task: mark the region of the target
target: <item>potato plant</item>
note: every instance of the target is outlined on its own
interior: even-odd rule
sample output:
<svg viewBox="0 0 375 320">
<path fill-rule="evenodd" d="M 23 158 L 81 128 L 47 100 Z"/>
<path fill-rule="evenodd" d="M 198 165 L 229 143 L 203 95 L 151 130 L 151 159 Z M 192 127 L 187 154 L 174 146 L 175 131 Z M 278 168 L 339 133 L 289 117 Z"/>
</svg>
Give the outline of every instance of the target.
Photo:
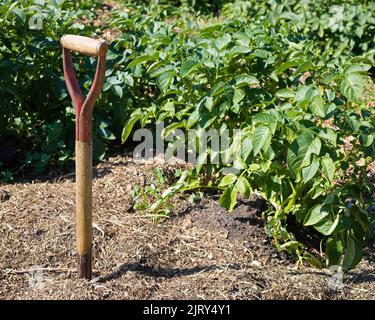
<svg viewBox="0 0 375 320">
<path fill-rule="evenodd" d="M 334 58 L 343 60 L 347 59 L 349 55 L 360 55 L 364 54 L 372 59 L 374 64 L 375 42 L 374 34 L 375 30 L 375 1 L 369 1 L 351 0 L 339 1 L 335 0 L 321 1 L 308 0 L 304 1 L 292 0 L 283 0 L 247 1 L 235 0 L 234 2 L 225 4 L 222 12 L 227 16 L 238 18 L 239 17 L 246 19 L 271 19 L 288 21 L 292 21 L 304 35 L 315 40 L 316 46 L 320 48 L 324 51 L 330 51 Z"/>
<path fill-rule="evenodd" d="M 248 196 L 254 191 L 267 199 L 271 205 L 265 216 L 269 231 L 279 249 L 294 253 L 301 260 L 320 265 L 320 255 L 314 255 L 286 229 L 287 218 L 292 216 L 301 228 L 317 231 L 321 236 L 328 266 L 340 264 L 347 270 L 355 267 L 361 259 L 363 243 L 369 228 L 366 199 L 372 187 L 366 176 L 366 167 L 374 158 L 374 116 L 360 102 L 366 79 L 365 75 L 372 62 L 364 57 L 351 59 L 341 66 L 328 54 L 322 54 L 313 41 L 300 35 L 293 23 L 277 21 L 248 22 L 234 20 L 200 29 L 194 28 L 175 33 L 171 27 L 155 23 L 144 27 L 142 39 L 127 35 L 117 43 L 117 48 L 125 47 L 129 57 L 125 72 L 132 75 L 133 86 L 152 92 L 151 98 L 134 112 L 127 122 L 123 132 L 123 142 L 128 138 L 133 126 L 149 126 L 162 120 L 169 124 L 164 130 L 164 137 L 177 128 L 209 130 L 240 129 L 243 139 L 239 140 L 234 135 L 228 150 L 241 154 L 231 166 L 237 168 L 237 173 L 224 174 L 228 165 L 223 160 L 218 164 L 197 164 L 195 171 L 185 173 L 176 184 L 164 193 L 163 198 L 150 208 L 156 212 L 170 196 L 179 191 L 206 188 L 216 188 L 223 191 L 220 202 L 229 212 L 235 207 L 238 195 Z M 205 160 L 211 152 L 209 147 L 200 157 Z M 145 98 L 134 95 L 135 101 Z M 346 142 L 350 136 L 350 147 Z"/>
<path fill-rule="evenodd" d="M 152 128 L 162 120 L 167 125 L 162 133 L 165 138 L 176 129 L 232 131 L 229 147 L 219 154 L 220 163 L 198 163 L 195 169 L 182 173 L 177 183 L 160 195 L 152 190 L 155 200 L 150 209 L 157 215 L 164 212 L 167 200 L 177 192 L 212 189 L 221 191 L 220 203 L 231 212 L 236 205 L 237 197 L 257 193 L 269 201 L 269 208 L 264 214 L 268 231 L 278 248 L 294 254 L 299 259 L 319 266 L 325 257 L 327 265 L 342 265 L 346 270 L 355 267 L 361 259 L 363 245 L 370 232 L 367 210 L 373 188 L 366 173 L 368 164 L 374 160 L 374 114 L 363 101 L 363 90 L 367 81 L 367 74 L 373 75 L 374 57 L 374 4 L 370 1 L 220 1 L 148 1 L 146 5 L 136 1 L 124 1 L 125 6 L 112 11 L 110 24 L 95 29 L 81 21 L 96 19 L 95 8 L 101 4 L 96 0 L 76 1 L 38 0 L 5 1 L 0 4 L 0 135 L 0 145 L 11 142 L 10 154 L 17 154 L 18 163 L 0 163 L 0 180 L 10 181 L 11 176 L 31 168 L 41 172 L 49 163 L 62 164 L 73 157 L 74 113 L 63 82 L 59 37 L 66 32 L 88 35 L 111 28 L 118 32 L 107 57 L 108 67 L 102 96 L 97 105 L 94 122 L 94 147 L 96 158 L 103 159 L 108 141 L 130 139 L 135 128 Z M 317 233 L 322 243 L 318 252 L 296 238 L 287 227 L 290 220 L 307 233 Z M 29 27 L 28 21 L 36 12 L 43 16 L 44 28 Z M 90 86 L 92 79 L 81 75 L 81 85 L 85 91 Z M 209 159 L 213 151 L 209 148 L 201 153 L 201 160 Z M 85 59 L 85 70 L 94 68 L 93 60 Z M 212 12 L 220 5 L 221 18 L 214 18 Z M 237 154 L 236 162 L 229 163 L 224 159 Z M 167 146 L 172 149 L 179 141 L 173 140 Z M 200 150 L 199 138 L 194 148 Z"/>
<path fill-rule="evenodd" d="M 74 143 L 71 139 L 74 135 L 74 112 L 66 92 L 62 71 L 61 48 L 59 42 L 60 37 L 65 33 L 89 33 L 91 29 L 77 22 L 82 16 L 93 17 L 92 7 L 93 1 L 59 1 L 55 0 L 35 1 L 30 0 L 16 1 L 5 0 L 0 3 L 0 131 L 1 154 L 10 153 L 8 163 L 2 163 L 0 155 L 0 180 L 10 180 L 13 174 L 21 173 L 25 168 L 32 168 L 38 172 L 42 172 L 49 163 L 62 164 L 73 155 Z"/>
</svg>

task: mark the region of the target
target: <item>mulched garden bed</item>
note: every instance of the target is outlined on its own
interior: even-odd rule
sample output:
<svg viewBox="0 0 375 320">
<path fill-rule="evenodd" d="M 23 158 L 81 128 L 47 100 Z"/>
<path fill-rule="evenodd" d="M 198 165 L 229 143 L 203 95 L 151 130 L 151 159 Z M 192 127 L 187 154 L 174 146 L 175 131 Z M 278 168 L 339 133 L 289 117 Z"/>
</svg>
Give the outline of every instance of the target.
<svg viewBox="0 0 375 320">
<path fill-rule="evenodd" d="M 127 156 L 116 156 L 96 166 L 94 173 L 94 274 L 95 278 L 90 282 L 76 280 L 75 268 L 75 195 L 74 172 L 58 176 L 52 174 L 45 181 L 26 181 L 0 186 L 0 299 L 375 299 L 375 246 L 366 248 L 365 258 L 355 270 L 344 276 L 344 288 L 335 291 L 330 285 L 332 278 L 329 271 L 305 267 L 297 269 L 294 261 L 288 256 L 278 253 L 266 233 L 260 215 L 266 205 L 263 200 L 255 197 L 241 201 L 237 208 L 229 214 L 217 204 L 217 195 L 206 195 L 200 202 L 193 204 L 181 195 L 175 200 L 172 218 L 156 224 L 140 213 L 129 210 L 132 202 L 130 191 L 132 186 L 141 184 L 150 179 L 152 169 L 161 165 L 157 163 L 139 164 Z"/>
</svg>

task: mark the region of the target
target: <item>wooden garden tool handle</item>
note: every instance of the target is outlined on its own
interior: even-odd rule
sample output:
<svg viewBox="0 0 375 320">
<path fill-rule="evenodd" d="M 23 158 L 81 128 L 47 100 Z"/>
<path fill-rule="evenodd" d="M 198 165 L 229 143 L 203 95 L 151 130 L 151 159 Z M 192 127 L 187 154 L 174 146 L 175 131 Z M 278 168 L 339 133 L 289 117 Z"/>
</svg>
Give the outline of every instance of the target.
<svg viewBox="0 0 375 320">
<path fill-rule="evenodd" d="M 104 40 L 97 40 L 85 37 L 73 35 L 65 35 L 61 38 L 61 42 L 63 49 L 63 55 L 64 75 L 68 90 L 76 110 L 76 141 L 92 141 L 92 114 L 94 105 L 102 89 L 105 75 L 105 57 L 108 50 L 108 46 Z M 74 50 L 84 54 L 90 54 L 98 57 L 98 59 L 94 81 L 85 100 L 80 89 L 78 80 L 75 73 L 70 50 Z"/>
<path fill-rule="evenodd" d="M 63 57 L 64 75 L 68 90 L 76 110 L 76 222 L 78 274 L 79 278 L 91 279 L 92 275 L 92 118 L 94 105 L 102 89 L 105 75 L 105 60 L 108 47 L 104 40 L 97 40 L 85 37 L 72 35 L 66 35 L 61 38 L 61 44 L 63 48 Z M 98 58 L 95 76 L 93 82 L 86 99 L 83 97 L 75 71 L 70 50 L 92 56 L 97 56 Z"/>
<path fill-rule="evenodd" d="M 76 236 L 77 258 L 77 269 L 79 278 L 91 279 L 92 275 L 92 242 L 93 238 L 92 219 L 92 142 L 86 142 L 76 141 Z"/>
<path fill-rule="evenodd" d="M 62 37 L 60 41 L 62 46 L 67 49 L 73 51 L 86 55 L 93 56 L 98 56 L 103 55 L 107 52 L 108 48 L 107 43 L 103 40 L 99 40 L 87 37 L 67 34 Z"/>
</svg>

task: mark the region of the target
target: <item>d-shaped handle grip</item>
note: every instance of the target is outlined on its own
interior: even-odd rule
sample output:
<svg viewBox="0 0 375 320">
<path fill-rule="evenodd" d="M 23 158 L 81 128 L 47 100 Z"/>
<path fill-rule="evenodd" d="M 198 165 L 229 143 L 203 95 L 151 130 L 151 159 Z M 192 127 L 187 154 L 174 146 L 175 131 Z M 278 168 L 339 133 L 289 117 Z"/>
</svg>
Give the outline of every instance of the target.
<svg viewBox="0 0 375 320">
<path fill-rule="evenodd" d="M 92 39 L 92 38 L 81 36 L 68 34 L 63 36 L 60 41 L 62 46 L 67 49 L 73 51 L 86 55 L 91 56 L 101 56 L 106 54 L 108 47 L 105 41 L 103 40 Z"/>
<path fill-rule="evenodd" d="M 108 50 L 108 44 L 103 40 L 98 40 L 86 37 L 74 35 L 64 35 L 60 41 L 63 48 L 63 59 L 64 73 L 66 84 L 76 110 L 76 141 L 91 141 L 92 137 L 92 114 L 94 105 L 102 89 L 105 75 L 105 64 L 106 54 Z M 74 66 L 72 61 L 71 50 L 87 55 L 97 56 L 98 58 L 95 76 L 93 82 L 86 99 L 85 100 L 80 89 L 78 80 L 74 70 Z"/>
</svg>

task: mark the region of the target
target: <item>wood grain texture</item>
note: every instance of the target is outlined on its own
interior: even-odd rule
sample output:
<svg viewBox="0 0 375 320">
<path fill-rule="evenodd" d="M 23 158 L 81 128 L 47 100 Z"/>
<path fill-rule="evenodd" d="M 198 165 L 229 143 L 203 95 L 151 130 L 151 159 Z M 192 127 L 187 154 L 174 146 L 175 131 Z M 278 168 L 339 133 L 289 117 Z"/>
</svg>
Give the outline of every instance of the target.
<svg viewBox="0 0 375 320">
<path fill-rule="evenodd" d="M 86 142 L 76 141 L 76 223 L 77 245 L 77 250 L 79 255 L 82 255 L 91 250 L 92 242 L 92 142 Z"/>
<path fill-rule="evenodd" d="M 101 56 L 105 55 L 108 49 L 108 46 L 104 40 L 100 40 L 94 39 L 88 37 L 73 35 L 68 34 L 63 36 L 60 41 L 62 46 L 67 49 L 86 55 L 93 56 Z"/>
</svg>

